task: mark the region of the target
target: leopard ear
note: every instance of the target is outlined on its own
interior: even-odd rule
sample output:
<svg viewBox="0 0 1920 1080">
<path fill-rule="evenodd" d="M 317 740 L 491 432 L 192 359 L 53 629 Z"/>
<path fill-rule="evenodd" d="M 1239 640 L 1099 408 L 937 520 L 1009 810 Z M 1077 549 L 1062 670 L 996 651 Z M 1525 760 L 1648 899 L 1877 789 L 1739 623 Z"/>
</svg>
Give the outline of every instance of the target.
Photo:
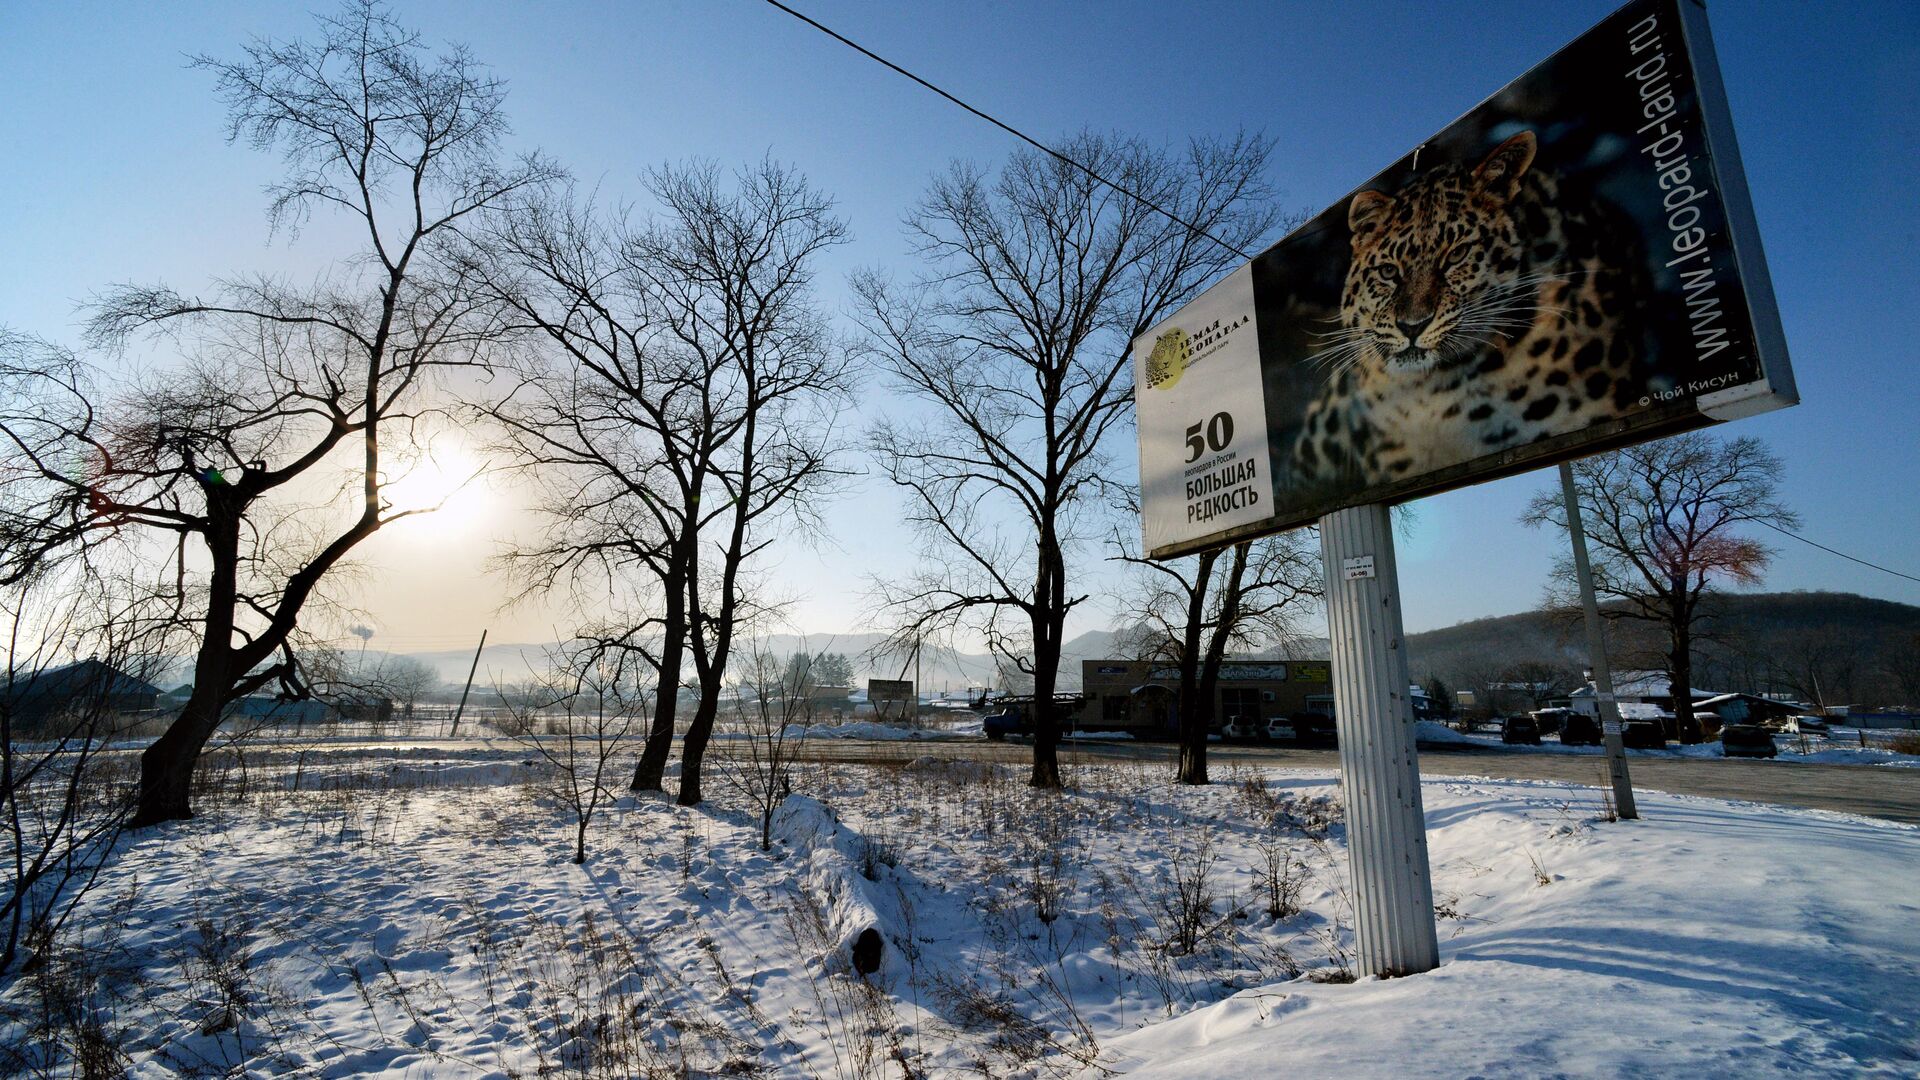
<svg viewBox="0 0 1920 1080">
<path fill-rule="evenodd" d="M 1520 181 L 1534 160 L 1537 148 L 1537 140 L 1533 131 L 1527 130 L 1510 137 L 1493 150 L 1473 173 L 1478 188 L 1502 200 L 1511 198 L 1518 190 Z"/>
<path fill-rule="evenodd" d="M 1372 240 L 1379 230 L 1384 226 L 1388 215 L 1395 204 L 1393 197 L 1377 191 L 1368 190 L 1357 193 L 1352 199 L 1349 210 L 1349 225 L 1353 235 L 1353 245 L 1357 248 Z"/>
</svg>

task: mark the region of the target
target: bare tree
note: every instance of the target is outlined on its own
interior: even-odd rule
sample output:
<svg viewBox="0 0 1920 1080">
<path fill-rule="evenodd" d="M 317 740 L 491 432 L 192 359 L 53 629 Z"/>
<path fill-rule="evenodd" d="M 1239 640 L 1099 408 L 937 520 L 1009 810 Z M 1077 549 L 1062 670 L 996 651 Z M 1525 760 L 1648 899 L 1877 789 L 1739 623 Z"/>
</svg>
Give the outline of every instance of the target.
<svg viewBox="0 0 1920 1080">
<path fill-rule="evenodd" d="M 1697 738 L 1691 703 L 1693 641 L 1704 595 L 1722 581 L 1757 585 L 1772 555 L 1760 542 L 1738 535 L 1742 523 L 1759 520 L 1791 528 L 1798 520 L 1778 499 L 1782 463 L 1760 441 L 1747 437 L 1726 441 L 1697 431 L 1584 459 L 1572 465 L 1590 552 L 1594 582 L 1605 617 L 1650 623 L 1663 629 L 1678 737 L 1687 742 Z M 1558 488 L 1535 495 L 1521 519 L 1525 524 L 1565 527 L 1565 509 Z M 1568 608 L 1576 605 L 1577 589 L 1570 555 L 1557 558 L 1547 600 L 1550 607 Z"/>
<path fill-rule="evenodd" d="M 684 805 L 701 801 L 701 767 L 738 624 L 759 614 L 761 603 L 748 595 L 748 567 L 781 528 L 804 532 L 818 525 L 817 501 L 838 477 L 831 417 L 850 386 L 845 352 L 831 337 L 810 292 L 818 254 L 844 240 L 845 229 L 828 200 L 791 169 L 766 161 L 726 179 L 709 163 L 654 169 L 646 179 L 660 213 L 642 228 L 566 196 L 535 203 L 487 239 L 487 249 L 510 253 L 504 270 L 475 263 L 511 319 L 545 343 L 493 411 L 521 468 L 545 478 L 543 539 L 513 554 L 528 592 L 589 582 L 599 609 L 610 594 L 625 602 L 590 628 L 604 647 L 633 651 L 655 669 L 661 692 L 632 788 L 659 789 L 674 731 L 677 697 L 689 661 L 702 695 L 685 733 L 679 798 Z"/>
<path fill-rule="evenodd" d="M 541 343 L 519 355 L 508 372 L 514 383 L 488 406 L 506 462 L 538 491 L 539 537 L 502 555 L 523 599 L 569 588 L 585 617 L 576 632 L 637 656 L 653 669 L 659 690 L 647 738 L 630 789 L 660 791 L 674 731 L 688 638 L 688 594 L 702 526 L 710 515 L 700 498 L 711 486 L 718 437 L 706 385 L 713 372 L 698 356 L 662 340 L 660 298 L 636 233 L 623 214 L 607 212 L 565 190 L 530 199 L 521 214 L 504 215 L 474 252 L 473 267 L 509 318 Z"/>
<path fill-rule="evenodd" d="M 892 616 L 899 642 L 971 632 L 984 638 L 990 650 L 1032 678 L 1036 702 L 1032 785 L 1058 787 L 1060 720 L 1053 705 L 1067 616 L 1088 597 L 1069 587 L 1069 561 L 1084 542 L 1114 468 L 1104 452 L 1106 437 L 1128 415 L 1130 342 L 1242 257 L 1238 253 L 1057 158 L 1022 150 L 993 177 L 962 163 L 936 179 L 907 224 L 929 273 L 907 286 L 870 273 L 855 281 L 870 346 L 904 391 L 931 406 L 931 419 L 879 423 L 868 440 L 886 475 L 908 496 L 906 515 L 920 530 L 927 567 L 906 582 L 876 582 L 878 601 Z M 1262 179 L 1270 147 L 1264 140 L 1195 141 L 1180 156 L 1132 140 L 1084 133 L 1067 141 L 1063 155 L 1237 248 L 1249 247 L 1277 221 Z"/>
<path fill-rule="evenodd" d="M 806 652 L 797 652 L 784 665 L 757 647 L 748 648 L 746 675 L 735 683 L 735 698 L 740 705 L 733 724 L 737 738 L 729 741 L 720 772 L 723 782 L 745 800 L 759 818 L 762 851 L 771 848 L 771 824 L 775 812 L 792 790 L 793 766 L 806 739 L 806 725 L 812 721 L 813 662 Z"/>
<path fill-rule="evenodd" d="M 1511 701 L 1516 699 L 1524 703 L 1524 711 L 1536 711 L 1552 700 L 1566 697 L 1584 682 L 1568 663 L 1539 659 L 1529 659 L 1515 662 L 1501 671 L 1492 685 L 1501 699 Z"/>
<path fill-rule="evenodd" d="M 554 676 L 533 681 L 540 688 L 531 694 L 517 695 L 509 708 L 512 736 L 546 765 L 550 774 L 546 788 L 570 813 L 573 830 L 575 865 L 584 864 L 587 858 L 586 837 L 600 806 L 614 799 L 615 757 L 624 750 L 629 737 L 645 722 L 649 692 L 637 679 L 639 665 L 626 651 L 602 649 L 594 642 L 576 642 L 571 650 L 553 658 Z"/>
<path fill-rule="evenodd" d="M 1797 697 L 1814 705 L 1823 712 L 1833 706 L 1856 703 L 1856 681 L 1863 665 L 1859 642 L 1827 626 L 1797 636 L 1791 643 L 1769 658 L 1769 681 L 1785 688 Z"/>
<path fill-rule="evenodd" d="M 388 698 L 401 710 L 401 718 L 407 725 L 411 725 L 415 710 L 421 699 L 442 685 L 442 679 L 432 667 L 419 659 L 408 656 L 387 656 L 373 673 L 373 684 L 379 693 Z"/>
<path fill-rule="evenodd" d="M 1897 703 L 1910 712 L 1920 705 L 1920 634 L 1907 633 L 1899 636 L 1884 647 L 1879 661 L 1884 675 L 1891 688 L 1898 696 Z"/>
<path fill-rule="evenodd" d="M 730 189 L 713 166 L 655 170 L 651 187 L 668 209 L 671 225 L 652 232 L 643 257 L 655 269 L 671 336 L 688 353 L 708 359 L 718 370 L 707 389 L 720 438 L 716 440 L 714 538 L 698 550 L 688 579 L 690 647 L 701 695 L 684 737 L 678 804 L 702 802 L 702 764 L 726 677 L 735 633 L 772 610 L 765 597 L 749 593 L 748 565 L 779 535 L 818 530 L 820 503 L 843 476 L 833 419 L 852 391 L 847 351 L 830 334 L 810 287 L 819 254 L 846 239 L 845 223 L 831 214 L 832 202 L 793 170 L 765 161 L 739 173 Z"/>
<path fill-rule="evenodd" d="M 1116 558 L 1141 569 L 1143 575 L 1128 605 L 1132 617 L 1140 620 L 1147 655 L 1179 665 L 1180 676 L 1176 693 L 1180 751 L 1176 780 L 1183 784 L 1208 784 L 1206 751 L 1220 669 L 1228 650 L 1248 651 L 1285 643 L 1298 638 L 1298 621 L 1324 593 L 1320 560 L 1309 530 L 1300 530 L 1201 553 L 1192 559 L 1160 562 L 1138 555 L 1131 535 L 1115 533 Z"/>
<path fill-rule="evenodd" d="M 190 817 L 189 778 L 227 703 L 273 683 L 289 694 L 302 693 L 293 647 L 301 615 L 329 574 L 378 529 L 422 508 L 395 509 L 382 494 L 383 482 L 404 470 L 426 409 L 422 393 L 436 367 L 478 360 L 498 330 L 440 248 L 456 223 L 489 213 L 520 189 L 546 181 L 554 171 L 535 157 L 500 166 L 504 87 L 459 48 L 437 55 L 371 3 L 322 19 L 314 42 L 256 41 L 237 62 L 202 58 L 229 109 L 231 139 L 282 153 L 288 172 L 272 190 L 272 224 L 293 231 L 317 210 L 344 216 L 360 235 L 361 251 L 305 289 L 266 277 L 221 281 L 203 298 L 160 287 L 116 286 L 95 302 L 88 332 L 95 343 L 115 350 L 154 336 L 178 344 L 183 361 L 145 379 L 120 377 L 116 392 L 69 353 L 13 354 L 0 379 L 0 433 L 10 457 L 3 481 L 10 512 L 0 533 L 0 578 L 13 581 L 98 534 L 140 532 L 165 540 L 174 577 L 168 597 L 196 648 L 193 693 L 177 721 L 144 752 L 137 826 Z M 326 479 L 344 474 L 339 498 L 325 498 Z"/>
<path fill-rule="evenodd" d="M 97 879 L 134 807 L 124 786 L 112 782 L 112 752 L 137 724 L 152 718 L 139 712 L 147 677 L 155 677 L 159 659 L 139 652 L 142 624 L 125 610 L 126 599 L 103 592 L 103 584 L 84 569 L 72 569 L 8 587 L 0 595 L 6 649 L 0 676 L 0 847 L 6 868 L 0 876 L 0 975 L 12 971 L 23 950 L 33 956 L 49 945 Z"/>
</svg>

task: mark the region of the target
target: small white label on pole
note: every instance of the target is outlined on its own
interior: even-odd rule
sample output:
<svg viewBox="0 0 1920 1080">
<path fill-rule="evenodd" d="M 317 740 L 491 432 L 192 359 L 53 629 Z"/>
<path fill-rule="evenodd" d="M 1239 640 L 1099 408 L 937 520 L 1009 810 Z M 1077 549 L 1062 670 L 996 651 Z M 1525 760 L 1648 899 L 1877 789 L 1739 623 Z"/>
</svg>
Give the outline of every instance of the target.
<svg viewBox="0 0 1920 1080">
<path fill-rule="evenodd" d="M 1371 555 L 1365 555 L 1343 559 L 1343 575 L 1346 580 L 1355 580 L 1375 577 L 1375 557 Z"/>
<path fill-rule="evenodd" d="M 1623 733 L 1623 723 L 1615 720 L 1605 720 L 1603 723 L 1603 733 L 1610 735 L 1618 735 Z"/>
<path fill-rule="evenodd" d="M 1596 695 L 1598 701 L 1603 702 L 1617 702 L 1616 694 L 1611 692 L 1603 692 Z"/>
</svg>

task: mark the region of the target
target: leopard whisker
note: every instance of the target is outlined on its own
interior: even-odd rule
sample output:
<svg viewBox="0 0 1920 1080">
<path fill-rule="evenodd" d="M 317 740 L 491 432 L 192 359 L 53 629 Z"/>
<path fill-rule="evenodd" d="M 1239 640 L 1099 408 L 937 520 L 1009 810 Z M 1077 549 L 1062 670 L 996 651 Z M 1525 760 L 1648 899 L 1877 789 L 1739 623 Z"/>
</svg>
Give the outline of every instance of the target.
<svg viewBox="0 0 1920 1080">
<path fill-rule="evenodd" d="M 1495 332 L 1508 333 L 1523 332 L 1533 327 L 1533 322 L 1529 320 L 1508 320 L 1491 319 L 1487 320 L 1463 320 L 1447 328 L 1446 333 L 1462 333 Z"/>
<path fill-rule="evenodd" d="M 1335 349 L 1328 350 L 1307 357 L 1306 362 L 1312 363 L 1315 367 L 1336 372 L 1343 370 L 1353 365 L 1364 355 L 1371 343 L 1367 342 L 1358 342 Z"/>
<path fill-rule="evenodd" d="M 1456 310 L 1462 311 L 1501 310 L 1560 310 L 1568 306 L 1562 304 L 1540 303 L 1537 297 L 1531 295 L 1523 296 L 1516 295 L 1479 298 L 1458 306 Z"/>
<path fill-rule="evenodd" d="M 1373 335 L 1373 331 L 1361 328 L 1350 329 L 1315 335 L 1322 342 L 1346 342 L 1371 338 Z"/>
<path fill-rule="evenodd" d="M 1469 322 L 1480 320 L 1502 320 L 1530 324 L 1536 322 L 1541 315 L 1565 315 L 1568 309 L 1546 306 L 1527 306 L 1523 307 L 1480 308 L 1460 310 L 1453 313 L 1453 317 L 1456 321 Z"/>
<path fill-rule="evenodd" d="M 1311 354 L 1302 361 L 1322 367 L 1335 363 L 1349 354 L 1356 354 L 1372 344 L 1372 337 L 1369 335 L 1363 338 L 1357 338 Z"/>
</svg>

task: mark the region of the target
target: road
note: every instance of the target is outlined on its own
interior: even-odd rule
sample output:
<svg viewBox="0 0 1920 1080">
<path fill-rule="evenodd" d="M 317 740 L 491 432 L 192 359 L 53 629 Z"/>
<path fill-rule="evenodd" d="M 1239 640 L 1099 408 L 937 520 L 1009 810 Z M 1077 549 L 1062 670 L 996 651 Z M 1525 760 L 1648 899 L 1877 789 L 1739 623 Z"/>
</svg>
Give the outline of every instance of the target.
<svg viewBox="0 0 1920 1080">
<path fill-rule="evenodd" d="M 1772 761 L 1665 758 L 1635 755 L 1629 759 L 1635 789 L 1840 811 L 1920 825 L 1920 769 Z M 1487 749 L 1422 749 L 1418 760 L 1423 776 L 1471 776 L 1552 781 L 1598 787 L 1605 783 L 1601 757 Z M 802 743 L 801 756 L 807 760 L 864 763 L 910 760 L 919 756 L 1014 763 L 1031 761 L 1031 744 L 970 739 L 875 741 L 835 738 Z M 298 743 L 310 752 L 378 753 L 388 751 L 440 753 L 524 751 L 513 740 L 496 737 L 385 740 L 312 738 Z M 1338 751 L 1267 746 L 1215 744 L 1208 751 L 1213 763 L 1240 761 L 1261 765 L 1338 770 Z M 1069 740 L 1061 749 L 1063 764 L 1124 760 L 1165 762 L 1170 772 L 1177 752 L 1171 744 L 1122 741 Z M 716 741 L 712 752 L 723 755 L 728 742 Z M 267 749 L 272 741 L 254 741 L 254 749 Z"/>
<path fill-rule="evenodd" d="M 1636 789 L 1832 810 L 1920 824 L 1920 769 L 1765 761 L 1670 759 L 1634 756 L 1628 766 Z M 1435 750 L 1421 750 L 1418 759 L 1423 776 L 1474 776 L 1557 781 L 1596 787 L 1604 783 L 1603 761 L 1600 757 L 1490 750 Z M 910 759 L 919 756 L 1014 762 L 1030 761 L 1029 744 L 958 741 L 867 742 L 854 740 L 820 740 L 806 744 L 803 755 L 812 760 L 863 762 Z M 1272 747 L 1215 745 L 1209 748 L 1210 762 L 1243 761 L 1265 765 L 1338 770 L 1336 750 L 1307 750 Z M 1076 741 L 1062 746 L 1063 763 L 1127 760 L 1165 761 L 1171 770 L 1177 749 L 1168 744 Z"/>
</svg>

